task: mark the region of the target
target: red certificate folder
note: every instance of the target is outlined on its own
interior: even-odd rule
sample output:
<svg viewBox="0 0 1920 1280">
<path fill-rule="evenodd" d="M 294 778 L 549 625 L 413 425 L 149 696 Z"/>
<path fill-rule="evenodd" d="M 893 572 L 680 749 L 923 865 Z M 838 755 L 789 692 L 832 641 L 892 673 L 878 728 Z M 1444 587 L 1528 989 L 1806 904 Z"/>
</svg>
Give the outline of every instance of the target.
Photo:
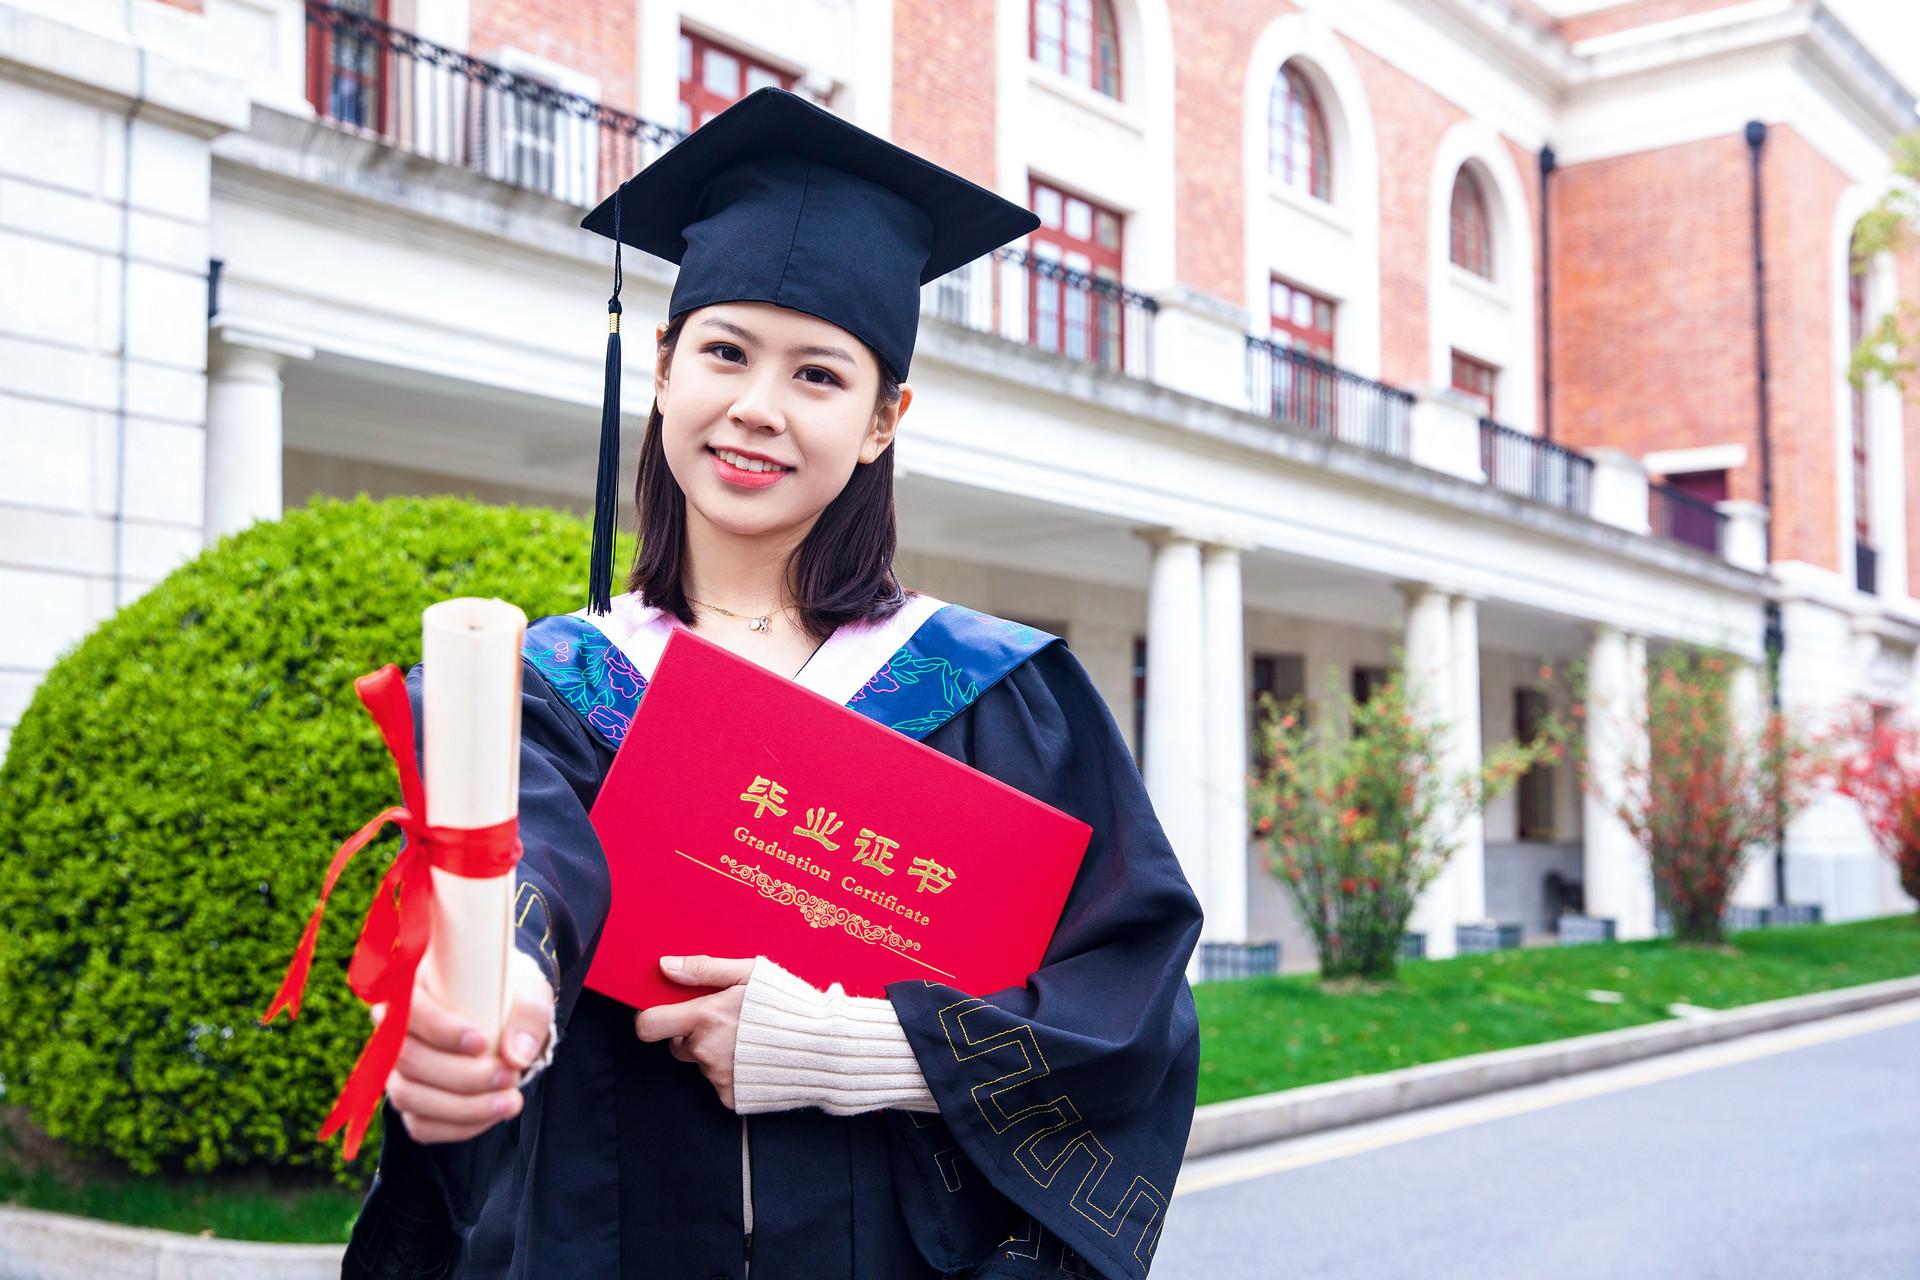
<svg viewBox="0 0 1920 1280">
<path fill-rule="evenodd" d="M 1019 985 L 1039 966 L 1090 838 L 1089 826 L 982 773 L 684 630 L 674 631 L 590 815 L 608 859 L 612 891 L 611 909 L 585 984 L 636 1008 L 681 1001 L 707 990 L 673 984 L 658 971 L 660 955 L 767 956 L 819 988 L 839 981 L 852 996 L 881 996 L 888 982 L 916 978 L 940 981 L 975 996 Z"/>
</svg>

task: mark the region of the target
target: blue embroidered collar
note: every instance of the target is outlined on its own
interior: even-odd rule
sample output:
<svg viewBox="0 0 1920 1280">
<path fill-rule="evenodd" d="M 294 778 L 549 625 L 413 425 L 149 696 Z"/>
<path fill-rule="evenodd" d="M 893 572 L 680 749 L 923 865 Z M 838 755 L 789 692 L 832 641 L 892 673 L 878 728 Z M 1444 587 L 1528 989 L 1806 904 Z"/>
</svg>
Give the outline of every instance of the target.
<svg viewBox="0 0 1920 1280">
<path fill-rule="evenodd" d="M 1044 631 L 923 595 L 913 595 L 901 611 L 880 623 L 843 626 L 831 635 L 802 670 L 797 682 L 916 739 L 929 735 L 1019 665 L 1059 638 Z M 627 595 L 614 598 L 612 613 L 602 616 L 579 613 L 541 618 L 528 628 L 523 651 L 526 659 L 612 750 L 621 746 L 666 641 L 680 621 Z"/>
</svg>

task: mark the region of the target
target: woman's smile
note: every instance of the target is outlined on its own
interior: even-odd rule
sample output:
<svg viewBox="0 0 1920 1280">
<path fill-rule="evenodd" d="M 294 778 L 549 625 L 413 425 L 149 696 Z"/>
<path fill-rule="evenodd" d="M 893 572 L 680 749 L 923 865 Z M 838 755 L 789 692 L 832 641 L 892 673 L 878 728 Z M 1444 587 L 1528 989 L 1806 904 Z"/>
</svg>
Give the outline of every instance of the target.
<svg viewBox="0 0 1920 1280">
<path fill-rule="evenodd" d="M 708 452 L 713 457 L 716 474 L 724 483 L 750 489 L 764 489 L 774 484 L 792 469 L 763 458 L 729 449 L 708 446 Z"/>
</svg>

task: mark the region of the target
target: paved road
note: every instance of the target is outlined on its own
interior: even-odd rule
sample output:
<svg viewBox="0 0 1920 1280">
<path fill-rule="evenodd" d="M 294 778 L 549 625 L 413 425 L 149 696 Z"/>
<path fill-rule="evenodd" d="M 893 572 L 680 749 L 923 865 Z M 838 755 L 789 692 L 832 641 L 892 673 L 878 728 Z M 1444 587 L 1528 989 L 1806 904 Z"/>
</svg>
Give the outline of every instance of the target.
<svg viewBox="0 0 1920 1280">
<path fill-rule="evenodd" d="M 1193 1162 L 1183 1172 L 1153 1273 L 1154 1280 L 1615 1280 L 1920 1280 L 1920 1002 L 1909 1002 L 1349 1129 Z"/>
</svg>

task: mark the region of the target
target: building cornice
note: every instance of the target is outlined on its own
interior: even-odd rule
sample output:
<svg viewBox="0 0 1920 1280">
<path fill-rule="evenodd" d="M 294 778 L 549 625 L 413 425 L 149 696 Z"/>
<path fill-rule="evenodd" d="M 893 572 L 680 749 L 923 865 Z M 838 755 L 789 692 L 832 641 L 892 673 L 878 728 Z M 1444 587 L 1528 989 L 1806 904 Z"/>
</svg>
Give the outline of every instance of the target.
<svg viewBox="0 0 1920 1280">
<path fill-rule="evenodd" d="M 1892 73 L 1822 3 L 1807 4 L 1794 0 L 1756 0 L 1684 19 L 1634 28 L 1578 43 L 1570 48 L 1578 69 L 1569 87 L 1581 87 L 1778 50 L 1799 53 L 1827 75 L 1827 87 L 1845 95 L 1845 103 L 1891 137 L 1920 125 L 1911 96 Z"/>
<path fill-rule="evenodd" d="M 1920 126 L 1913 92 L 1820 0 L 1756 0 L 1684 18 L 1627 29 L 1571 44 L 1506 0 L 1399 0 L 1402 5 L 1429 18 L 1439 13 L 1476 51 L 1506 67 L 1544 97 L 1557 103 L 1574 91 L 1613 80 L 1703 64 L 1771 49 L 1792 49 L 1825 74 L 1826 90 L 1842 95 L 1846 106 L 1889 138 Z"/>
</svg>

